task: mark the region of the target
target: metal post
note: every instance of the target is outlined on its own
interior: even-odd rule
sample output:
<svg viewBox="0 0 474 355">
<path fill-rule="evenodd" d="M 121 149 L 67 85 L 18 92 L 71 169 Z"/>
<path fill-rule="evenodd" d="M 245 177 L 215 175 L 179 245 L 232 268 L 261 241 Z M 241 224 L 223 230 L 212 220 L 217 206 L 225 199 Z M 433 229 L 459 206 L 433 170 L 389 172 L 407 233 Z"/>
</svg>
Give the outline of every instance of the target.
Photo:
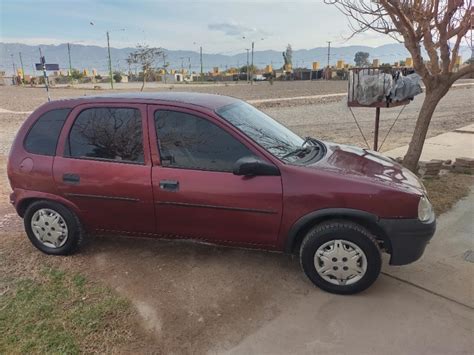
<svg viewBox="0 0 474 355">
<path fill-rule="evenodd" d="M 254 42 L 252 42 L 251 53 L 251 75 L 250 80 L 251 78 L 251 83 L 253 82 L 253 78 L 254 64 Z"/>
<path fill-rule="evenodd" d="M 247 53 L 247 82 L 249 82 L 249 53 L 250 49 L 246 49 Z"/>
<path fill-rule="evenodd" d="M 24 85 L 24 75 L 25 75 L 23 62 L 22 60 L 22 56 L 21 52 L 19 52 L 19 56 L 22 72 L 22 85 Z"/>
<path fill-rule="evenodd" d="M 327 66 L 329 69 L 330 65 L 330 49 L 331 41 L 326 42 L 328 43 L 328 55 Z"/>
<path fill-rule="evenodd" d="M 71 54 L 70 43 L 67 43 L 68 52 L 69 68 L 69 72 L 70 82 L 72 83 L 73 78 L 72 77 L 72 67 Z"/>
<path fill-rule="evenodd" d="M 111 88 L 113 89 L 113 77 L 112 66 L 111 57 L 110 46 L 109 31 L 106 32 L 107 40 L 108 53 L 109 71 Z"/>
<path fill-rule="evenodd" d="M 163 60 L 163 68 L 165 73 L 164 78 L 165 85 L 167 82 L 167 69 L 166 58 L 167 56 L 165 52 L 163 50 L 162 54 Z M 138 76 L 137 72 L 137 68 L 135 66 L 136 76 Z"/>
<path fill-rule="evenodd" d="M 375 122 L 374 135 L 374 151 L 377 151 L 378 149 L 378 142 L 379 130 L 380 112 L 380 107 L 377 107 L 376 110 Z"/>
<path fill-rule="evenodd" d="M 10 54 L 12 60 L 13 72 L 12 77 L 12 81 L 13 85 L 16 85 L 17 84 L 16 79 L 16 68 L 14 60 L 14 55 L 12 54 Z"/>
<path fill-rule="evenodd" d="M 49 93 L 49 81 L 46 70 L 46 63 L 45 59 L 42 55 L 41 47 L 40 49 L 39 47 L 40 57 L 40 63 L 42 64 L 43 74 L 45 84 L 45 88 L 47 93 L 48 101 L 51 101 Z"/>
<path fill-rule="evenodd" d="M 203 80 L 203 59 L 202 46 L 200 46 L 200 77 L 202 83 Z"/>
</svg>

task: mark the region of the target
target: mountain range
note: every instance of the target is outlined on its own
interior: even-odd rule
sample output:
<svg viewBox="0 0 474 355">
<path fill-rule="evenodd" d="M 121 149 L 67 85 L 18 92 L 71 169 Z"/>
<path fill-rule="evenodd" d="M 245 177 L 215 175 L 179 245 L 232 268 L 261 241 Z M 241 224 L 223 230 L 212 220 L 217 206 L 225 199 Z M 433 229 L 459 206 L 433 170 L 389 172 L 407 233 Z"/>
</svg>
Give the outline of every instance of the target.
<svg viewBox="0 0 474 355">
<path fill-rule="evenodd" d="M 26 74 L 31 74 L 34 69 L 34 63 L 39 63 L 39 47 L 46 59 L 46 63 L 58 63 L 59 67 L 65 69 L 69 68 L 68 48 L 66 43 L 57 45 L 42 45 L 34 46 L 17 43 L 6 43 L 0 42 L 0 71 L 4 71 L 8 74 L 12 74 L 13 66 L 17 67 L 21 66 L 19 55 L 20 52 L 24 68 Z M 358 46 L 332 47 L 330 51 L 330 63 L 335 64 L 337 60 L 343 60 L 347 63 L 353 64 L 355 53 L 359 51 L 369 52 L 370 60 L 379 59 L 381 63 L 392 63 L 399 60 L 403 60 L 410 55 L 402 43 L 382 45 L 378 47 Z M 107 48 L 91 45 L 71 44 L 71 63 L 73 68 L 90 70 L 95 69 L 100 73 L 106 73 L 108 69 Z M 156 67 L 161 67 L 164 62 L 169 63 L 169 67 L 177 69 L 184 68 L 199 72 L 200 68 L 199 52 L 184 50 L 164 50 L 165 57 L 160 56 L 156 62 Z M 218 67 L 223 70 L 230 67 L 244 66 L 247 62 L 247 52 L 230 55 L 206 53 L 204 48 L 203 59 L 204 71 L 210 71 L 214 67 Z M 319 61 L 322 67 L 327 64 L 328 56 L 328 47 L 317 47 L 317 48 L 293 50 L 293 67 L 305 67 L 310 68 L 313 61 Z M 263 67 L 268 64 L 272 64 L 274 69 L 282 67 L 284 61 L 282 56 L 285 46 L 280 51 L 272 50 L 254 51 L 254 64 L 258 67 Z M 111 48 L 112 65 L 114 70 L 129 71 L 126 59 L 135 48 Z M 460 53 L 464 60 L 468 59 L 471 55 L 469 47 L 462 47 Z M 131 71 L 136 70 L 132 66 Z"/>
</svg>

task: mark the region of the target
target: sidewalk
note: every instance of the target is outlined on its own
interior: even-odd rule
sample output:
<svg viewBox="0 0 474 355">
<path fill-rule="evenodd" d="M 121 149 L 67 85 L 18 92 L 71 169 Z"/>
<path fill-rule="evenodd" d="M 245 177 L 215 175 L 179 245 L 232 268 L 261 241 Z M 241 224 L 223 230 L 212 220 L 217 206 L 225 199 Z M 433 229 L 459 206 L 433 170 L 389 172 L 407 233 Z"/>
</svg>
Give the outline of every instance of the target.
<svg viewBox="0 0 474 355">
<path fill-rule="evenodd" d="M 472 124 L 428 139 L 425 142 L 420 161 L 421 160 L 425 161 L 433 159 L 440 159 L 445 160 L 450 159 L 454 161 L 455 158 L 463 157 L 474 158 L 474 124 Z M 408 145 L 391 150 L 383 152 L 384 155 L 394 158 L 403 157 L 408 149 Z"/>
<path fill-rule="evenodd" d="M 383 354 L 387 355 L 410 354 L 471 354 L 474 347 L 474 339 L 472 335 L 474 316 L 473 280 L 474 264 L 465 259 L 465 253 L 472 248 L 474 192 L 462 200 L 450 211 L 439 218 L 436 234 L 419 261 L 402 267 L 388 266 L 384 257 L 383 273 L 373 286 L 362 294 L 349 296 L 337 296 L 316 290 L 303 294 L 293 294 L 291 307 L 280 307 L 278 316 L 262 325 L 233 348 L 225 352 L 218 348 L 214 353 L 224 353 L 229 355 L 260 354 L 282 355 L 287 354 Z"/>
</svg>

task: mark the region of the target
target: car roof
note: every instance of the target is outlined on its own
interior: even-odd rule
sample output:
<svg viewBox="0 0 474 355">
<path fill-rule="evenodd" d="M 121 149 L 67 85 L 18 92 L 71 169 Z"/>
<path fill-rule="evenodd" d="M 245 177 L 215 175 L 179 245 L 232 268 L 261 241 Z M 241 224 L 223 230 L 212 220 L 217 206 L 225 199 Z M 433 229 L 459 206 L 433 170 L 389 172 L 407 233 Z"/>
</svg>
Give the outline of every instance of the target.
<svg viewBox="0 0 474 355">
<path fill-rule="evenodd" d="M 132 92 L 130 93 L 117 93 L 97 95 L 85 96 L 60 100 L 57 101 L 77 101 L 91 101 L 98 102 L 102 101 L 127 102 L 133 101 L 139 103 L 179 103 L 199 106 L 213 110 L 240 101 L 240 100 L 232 97 L 214 94 L 187 92 L 152 92 L 142 93 Z"/>
</svg>

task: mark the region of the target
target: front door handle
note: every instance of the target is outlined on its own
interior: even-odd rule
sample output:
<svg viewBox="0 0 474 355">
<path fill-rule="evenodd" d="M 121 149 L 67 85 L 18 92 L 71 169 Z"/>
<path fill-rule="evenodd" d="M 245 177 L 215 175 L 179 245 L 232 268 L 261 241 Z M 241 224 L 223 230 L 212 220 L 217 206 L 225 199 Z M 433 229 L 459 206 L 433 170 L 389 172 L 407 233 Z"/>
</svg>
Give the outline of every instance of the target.
<svg viewBox="0 0 474 355">
<path fill-rule="evenodd" d="M 63 175 L 63 182 L 67 183 L 68 184 L 79 184 L 80 182 L 80 176 L 76 174 L 66 173 L 64 174 Z"/>
<path fill-rule="evenodd" d="M 159 185 L 160 189 L 168 191 L 178 191 L 179 189 L 179 182 L 175 180 L 160 180 Z"/>
</svg>

